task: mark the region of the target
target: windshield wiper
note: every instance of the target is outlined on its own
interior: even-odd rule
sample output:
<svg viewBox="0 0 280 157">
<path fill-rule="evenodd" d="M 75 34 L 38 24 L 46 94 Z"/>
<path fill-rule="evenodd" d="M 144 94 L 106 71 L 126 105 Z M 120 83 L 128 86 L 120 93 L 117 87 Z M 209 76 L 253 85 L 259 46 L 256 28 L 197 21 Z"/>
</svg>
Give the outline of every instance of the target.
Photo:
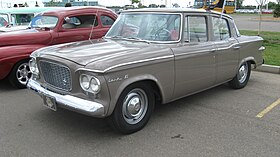
<svg viewBox="0 0 280 157">
<path fill-rule="evenodd" d="M 115 35 L 115 36 L 106 37 L 106 38 L 115 39 L 122 39 L 123 37 L 119 35 Z"/>
<path fill-rule="evenodd" d="M 142 38 L 134 37 L 128 37 L 124 39 L 131 39 L 144 42 L 149 43 L 151 43 L 149 41 L 141 39 Z"/>
</svg>

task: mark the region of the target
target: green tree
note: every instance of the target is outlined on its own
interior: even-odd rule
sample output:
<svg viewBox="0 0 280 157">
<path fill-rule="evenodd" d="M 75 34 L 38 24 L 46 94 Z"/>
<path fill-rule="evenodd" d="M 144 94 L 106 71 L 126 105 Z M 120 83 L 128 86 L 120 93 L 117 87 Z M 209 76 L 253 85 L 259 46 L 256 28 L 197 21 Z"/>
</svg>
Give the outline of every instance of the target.
<svg viewBox="0 0 280 157">
<path fill-rule="evenodd" d="M 268 4 L 268 8 L 271 9 L 276 9 L 277 7 L 277 3 L 273 2 L 269 2 Z"/>
<path fill-rule="evenodd" d="M 140 3 L 140 0 L 131 0 L 131 4 L 135 4 L 133 3 L 137 4 Z"/>
<path fill-rule="evenodd" d="M 243 5 L 244 0 L 236 0 L 236 8 L 238 9 L 242 8 L 242 3 Z"/>
</svg>

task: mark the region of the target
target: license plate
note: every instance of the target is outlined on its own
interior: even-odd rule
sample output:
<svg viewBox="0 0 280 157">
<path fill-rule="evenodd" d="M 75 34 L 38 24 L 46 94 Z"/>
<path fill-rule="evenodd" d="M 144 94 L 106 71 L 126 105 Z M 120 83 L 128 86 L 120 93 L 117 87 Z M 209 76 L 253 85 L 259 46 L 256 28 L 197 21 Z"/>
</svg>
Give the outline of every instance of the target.
<svg viewBox="0 0 280 157">
<path fill-rule="evenodd" d="M 45 106 L 50 109 L 54 111 L 57 111 L 57 106 L 55 98 L 47 95 L 44 95 L 43 98 L 44 106 Z"/>
</svg>

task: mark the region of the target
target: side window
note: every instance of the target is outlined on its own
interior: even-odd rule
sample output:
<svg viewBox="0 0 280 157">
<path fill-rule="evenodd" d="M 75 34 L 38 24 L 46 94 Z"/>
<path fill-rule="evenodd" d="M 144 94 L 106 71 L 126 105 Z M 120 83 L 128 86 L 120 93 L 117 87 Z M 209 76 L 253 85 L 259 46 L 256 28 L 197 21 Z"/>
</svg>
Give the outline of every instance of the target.
<svg viewBox="0 0 280 157">
<path fill-rule="evenodd" d="M 98 21 L 96 16 L 94 15 L 81 15 L 79 16 L 66 17 L 64 18 L 64 22 L 62 26 L 62 27 L 66 29 L 81 28 L 89 28 L 93 26 L 94 23 L 94 27 L 98 25 Z"/>
<path fill-rule="evenodd" d="M 11 14 L 12 18 L 12 23 L 15 25 L 28 25 L 31 20 L 34 16 L 33 14 Z"/>
<path fill-rule="evenodd" d="M 194 42 L 203 42 L 208 41 L 207 30 L 206 17 L 204 16 L 189 16 L 185 17 L 185 22 L 184 35 L 184 39 L 185 41 Z"/>
<path fill-rule="evenodd" d="M 110 17 L 105 15 L 101 15 L 100 19 L 101 17 L 101 22 L 103 26 L 109 26 L 113 25 L 114 21 L 115 20 Z"/>
<path fill-rule="evenodd" d="M 228 22 L 226 19 L 224 19 L 216 17 L 212 17 L 213 30 L 214 34 L 214 40 L 217 41 L 221 40 L 225 40 L 229 38 L 230 38 L 230 32 Z"/>
</svg>

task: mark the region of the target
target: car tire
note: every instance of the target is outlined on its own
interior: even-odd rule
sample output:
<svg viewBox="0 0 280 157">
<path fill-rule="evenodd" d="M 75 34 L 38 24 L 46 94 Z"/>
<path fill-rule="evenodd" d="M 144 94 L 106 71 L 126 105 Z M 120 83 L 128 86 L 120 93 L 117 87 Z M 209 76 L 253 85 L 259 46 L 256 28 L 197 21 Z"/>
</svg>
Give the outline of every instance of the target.
<svg viewBox="0 0 280 157">
<path fill-rule="evenodd" d="M 155 106 L 155 96 L 153 92 L 153 91 L 149 85 L 142 83 L 138 83 L 129 86 L 123 91 L 118 100 L 113 113 L 112 114 L 109 118 L 110 119 L 110 123 L 114 129 L 115 129 L 121 133 L 126 134 L 130 134 L 136 132 L 140 130 L 146 125 L 150 118 Z"/>
<path fill-rule="evenodd" d="M 244 88 L 247 84 L 249 80 L 251 72 L 251 66 L 250 62 L 245 62 L 239 67 L 238 72 L 234 78 L 229 82 L 230 87 L 234 89 L 239 89 Z"/>
<path fill-rule="evenodd" d="M 29 60 L 22 60 L 15 64 L 13 68 L 8 77 L 9 82 L 15 87 L 19 89 L 27 88 L 26 87 L 26 85 L 28 80 L 31 76 L 32 74 L 29 67 Z"/>
</svg>

